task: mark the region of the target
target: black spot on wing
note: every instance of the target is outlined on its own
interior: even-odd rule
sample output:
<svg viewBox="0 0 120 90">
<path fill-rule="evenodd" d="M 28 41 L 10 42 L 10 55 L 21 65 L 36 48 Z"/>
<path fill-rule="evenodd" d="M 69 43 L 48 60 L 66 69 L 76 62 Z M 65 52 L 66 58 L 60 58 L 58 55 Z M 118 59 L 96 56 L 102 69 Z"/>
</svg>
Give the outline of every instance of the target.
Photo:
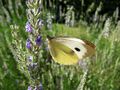
<svg viewBox="0 0 120 90">
<path fill-rule="evenodd" d="M 78 48 L 76 47 L 75 47 L 74 49 L 78 52 L 82 51 Z"/>
</svg>

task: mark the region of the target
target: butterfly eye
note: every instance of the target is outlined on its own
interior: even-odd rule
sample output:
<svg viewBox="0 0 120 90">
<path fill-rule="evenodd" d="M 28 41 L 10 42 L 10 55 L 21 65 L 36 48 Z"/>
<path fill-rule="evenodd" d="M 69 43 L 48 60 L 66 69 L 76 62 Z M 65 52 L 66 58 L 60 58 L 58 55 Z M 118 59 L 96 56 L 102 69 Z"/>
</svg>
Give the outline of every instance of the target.
<svg viewBox="0 0 120 90">
<path fill-rule="evenodd" d="M 80 49 L 76 47 L 74 49 L 79 52 L 80 52 Z"/>
</svg>

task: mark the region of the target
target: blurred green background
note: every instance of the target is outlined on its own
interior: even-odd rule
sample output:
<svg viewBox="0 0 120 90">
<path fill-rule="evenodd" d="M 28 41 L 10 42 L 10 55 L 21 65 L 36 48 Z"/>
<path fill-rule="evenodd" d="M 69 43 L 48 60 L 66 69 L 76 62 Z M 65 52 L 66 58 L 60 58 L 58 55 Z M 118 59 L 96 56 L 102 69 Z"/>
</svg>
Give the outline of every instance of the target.
<svg viewBox="0 0 120 90">
<path fill-rule="evenodd" d="M 86 81 L 84 90 L 120 90 L 120 34 L 119 36 L 120 30 L 120 1 L 118 0 L 43 0 L 43 11 L 45 16 L 44 16 L 46 19 L 46 13 L 50 13 L 54 16 L 53 21 L 52 34 L 53 32 L 55 36 L 68 36 L 75 37 L 88 40 L 92 42 L 96 45 L 96 52 L 95 56 L 91 60 L 90 66 L 90 70 Z M 27 20 L 26 11 L 27 6 L 26 5 L 25 0 L 0 0 L 0 90 L 26 90 L 28 86 L 27 77 L 25 77 L 25 75 L 21 73 L 17 67 L 17 63 L 11 50 L 10 44 L 12 39 L 11 34 L 11 30 L 10 25 L 14 25 L 15 24 L 19 26 L 19 30 L 21 33 L 21 37 L 24 37 L 24 43 L 26 39 L 25 29 L 25 25 Z M 68 68 L 64 66 L 62 67 L 58 65 L 59 66 L 56 66 L 59 70 L 58 75 L 63 76 L 64 79 L 63 84 L 64 89 L 62 90 L 75 90 L 79 83 L 81 78 L 82 72 L 80 72 L 78 67 L 74 67 L 74 66 Z M 65 23 L 66 14 L 70 11 L 69 7 L 73 7 L 72 12 L 73 10 L 74 14 L 71 18 L 75 21 L 73 26 L 66 26 Z M 56 90 L 55 87 L 56 84 L 53 84 L 53 82 L 45 81 L 43 79 L 43 84 L 44 90 Z M 70 74 L 67 78 L 64 73 L 67 72 Z M 54 65 L 52 69 L 55 73 L 56 69 Z M 46 77 L 49 77 L 46 75 L 45 73 Z M 46 82 L 48 83 L 46 86 Z M 71 82 L 70 80 L 71 77 Z"/>
</svg>

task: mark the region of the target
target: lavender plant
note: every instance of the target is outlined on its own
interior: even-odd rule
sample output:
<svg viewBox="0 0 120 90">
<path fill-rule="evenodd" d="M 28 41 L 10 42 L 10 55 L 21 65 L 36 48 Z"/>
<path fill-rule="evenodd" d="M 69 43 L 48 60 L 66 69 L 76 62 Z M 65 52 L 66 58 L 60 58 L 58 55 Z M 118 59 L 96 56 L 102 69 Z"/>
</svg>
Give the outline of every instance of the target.
<svg viewBox="0 0 120 90">
<path fill-rule="evenodd" d="M 99 13 L 101 11 L 103 4 L 101 1 L 95 12 L 95 14 L 93 20 L 94 22 L 98 22 L 99 18 L 100 18 Z"/>
<path fill-rule="evenodd" d="M 117 7 L 113 14 L 113 16 L 115 20 L 116 23 L 119 17 L 119 7 Z"/>
<path fill-rule="evenodd" d="M 86 78 L 88 70 L 86 63 L 84 62 L 80 63 L 83 64 L 80 66 L 84 68 L 83 69 L 84 74 L 82 78 L 83 79 L 79 78 L 79 74 L 73 72 L 72 68 L 71 67 L 65 71 L 65 67 L 62 67 L 55 64 L 56 65 L 52 65 L 52 63 L 50 67 L 47 72 L 45 67 L 43 68 L 42 64 L 47 67 L 48 66 L 44 63 L 45 61 L 45 59 L 43 55 L 44 51 L 43 52 L 44 46 L 44 39 L 42 39 L 46 36 L 42 33 L 43 20 L 41 19 L 42 9 L 42 4 L 41 0 L 27 0 L 27 8 L 28 6 L 27 13 L 28 20 L 26 23 L 25 30 L 26 28 L 27 37 L 26 42 L 26 46 L 25 48 L 25 44 L 22 39 L 23 38 L 19 39 L 20 38 L 19 34 L 18 29 L 17 27 L 13 27 L 13 31 L 12 33 L 14 38 L 13 42 L 13 46 L 15 46 L 14 51 L 13 50 L 14 56 L 15 56 L 18 63 L 18 66 L 21 72 L 25 74 L 29 81 L 29 83 L 28 90 L 43 90 L 42 83 L 46 83 L 47 79 L 49 78 L 49 82 L 47 82 L 48 84 L 49 83 L 46 88 L 49 89 L 53 88 L 62 90 L 62 89 L 66 87 L 63 83 L 66 82 L 67 85 L 70 86 L 70 83 L 73 81 L 71 80 L 75 81 L 74 80 L 73 76 L 76 75 L 79 81 L 81 81 L 77 89 L 83 90 L 86 80 Z M 47 22 L 51 22 L 51 18 L 49 21 L 49 18 Z M 65 82 L 64 77 L 65 75 L 65 79 L 68 79 Z M 46 74 L 43 75 L 41 74 L 45 72 Z M 51 25 L 51 23 L 47 23 L 50 25 Z M 70 15 L 72 15 L 71 12 Z M 71 21 L 70 24 L 71 26 Z M 69 72 L 72 71 L 71 73 Z M 55 81 L 56 83 L 53 82 Z M 54 86 L 57 85 L 56 87 Z M 73 16 L 74 18 L 74 15 Z M 64 73 L 65 72 L 67 73 Z M 51 83 L 53 84 L 50 84 Z"/>
<path fill-rule="evenodd" d="M 48 13 L 47 16 L 47 22 L 46 20 L 47 24 L 47 28 L 48 30 L 52 30 L 52 23 L 53 15 L 52 17 L 50 13 Z"/>
<path fill-rule="evenodd" d="M 103 37 L 107 38 L 107 36 L 108 38 L 110 34 L 110 30 L 111 26 L 110 28 L 111 24 L 111 20 L 112 19 L 108 18 L 105 23 L 104 28 L 102 32 Z"/>
<path fill-rule="evenodd" d="M 27 77 L 29 81 L 27 82 L 29 83 L 28 90 L 42 90 L 41 76 L 43 76 L 39 74 L 41 74 L 41 67 L 40 67 L 42 63 L 41 63 L 43 58 L 42 54 L 43 54 L 42 46 L 43 46 L 42 38 L 44 38 L 41 33 L 42 28 L 43 24 L 43 20 L 39 17 L 41 17 L 42 7 L 42 1 L 40 0 L 27 0 L 26 3 L 28 8 L 27 11 L 27 15 L 28 21 L 26 23 L 25 30 L 26 28 L 27 37 L 26 41 L 26 45 L 25 47 L 25 43 L 21 41 L 24 41 L 22 37 L 20 39 L 20 34 L 18 29 L 19 28 L 15 26 L 11 26 L 12 30 L 12 35 L 14 39 L 13 40 L 12 51 L 14 55 L 14 56 L 18 63 L 18 67 L 21 72 Z"/>
<path fill-rule="evenodd" d="M 75 18 L 74 14 L 73 7 L 68 7 L 68 10 L 66 14 L 65 21 L 65 25 L 68 26 L 72 26 L 73 27 L 75 23 Z"/>
<path fill-rule="evenodd" d="M 80 68 L 81 67 L 84 74 L 83 75 L 77 88 L 77 90 L 83 90 L 85 85 L 88 72 L 88 64 L 89 62 L 84 60 L 80 60 L 79 63 Z"/>
</svg>

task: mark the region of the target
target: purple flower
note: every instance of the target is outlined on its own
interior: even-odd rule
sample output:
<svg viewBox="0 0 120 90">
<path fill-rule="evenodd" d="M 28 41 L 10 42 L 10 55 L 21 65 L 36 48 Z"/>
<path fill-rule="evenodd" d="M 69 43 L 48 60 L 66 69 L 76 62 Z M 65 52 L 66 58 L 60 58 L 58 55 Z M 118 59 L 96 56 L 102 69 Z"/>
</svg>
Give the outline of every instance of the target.
<svg viewBox="0 0 120 90">
<path fill-rule="evenodd" d="M 39 85 L 39 90 L 43 90 L 43 87 L 41 82 Z"/>
<path fill-rule="evenodd" d="M 30 86 L 28 86 L 28 90 L 32 90 L 32 87 Z"/>
<path fill-rule="evenodd" d="M 33 30 L 31 25 L 30 22 L 27 22 L 25 27 L 27 32 L 32 32 Z"/>
<path fill-rule="evenodd" d="M 29 49 L 31 49 L 31 43 L 30 39 L 27 39 L 26 43 L 26 47 Z"/>
<path fill-rule="evenodd" d="M 39 86 L 35 86 L 34 90 L 43 90 L 43 87 L 41 83 L 40 82 Z"/>
<path fill-rule="evenodd" d="M 38 36 L 35 41 L 37 43 L 35 44 L 39 46 L 40 45 L 42 40 L 40 39 L 43 37 L 39 36 Z"/>
</svg>

